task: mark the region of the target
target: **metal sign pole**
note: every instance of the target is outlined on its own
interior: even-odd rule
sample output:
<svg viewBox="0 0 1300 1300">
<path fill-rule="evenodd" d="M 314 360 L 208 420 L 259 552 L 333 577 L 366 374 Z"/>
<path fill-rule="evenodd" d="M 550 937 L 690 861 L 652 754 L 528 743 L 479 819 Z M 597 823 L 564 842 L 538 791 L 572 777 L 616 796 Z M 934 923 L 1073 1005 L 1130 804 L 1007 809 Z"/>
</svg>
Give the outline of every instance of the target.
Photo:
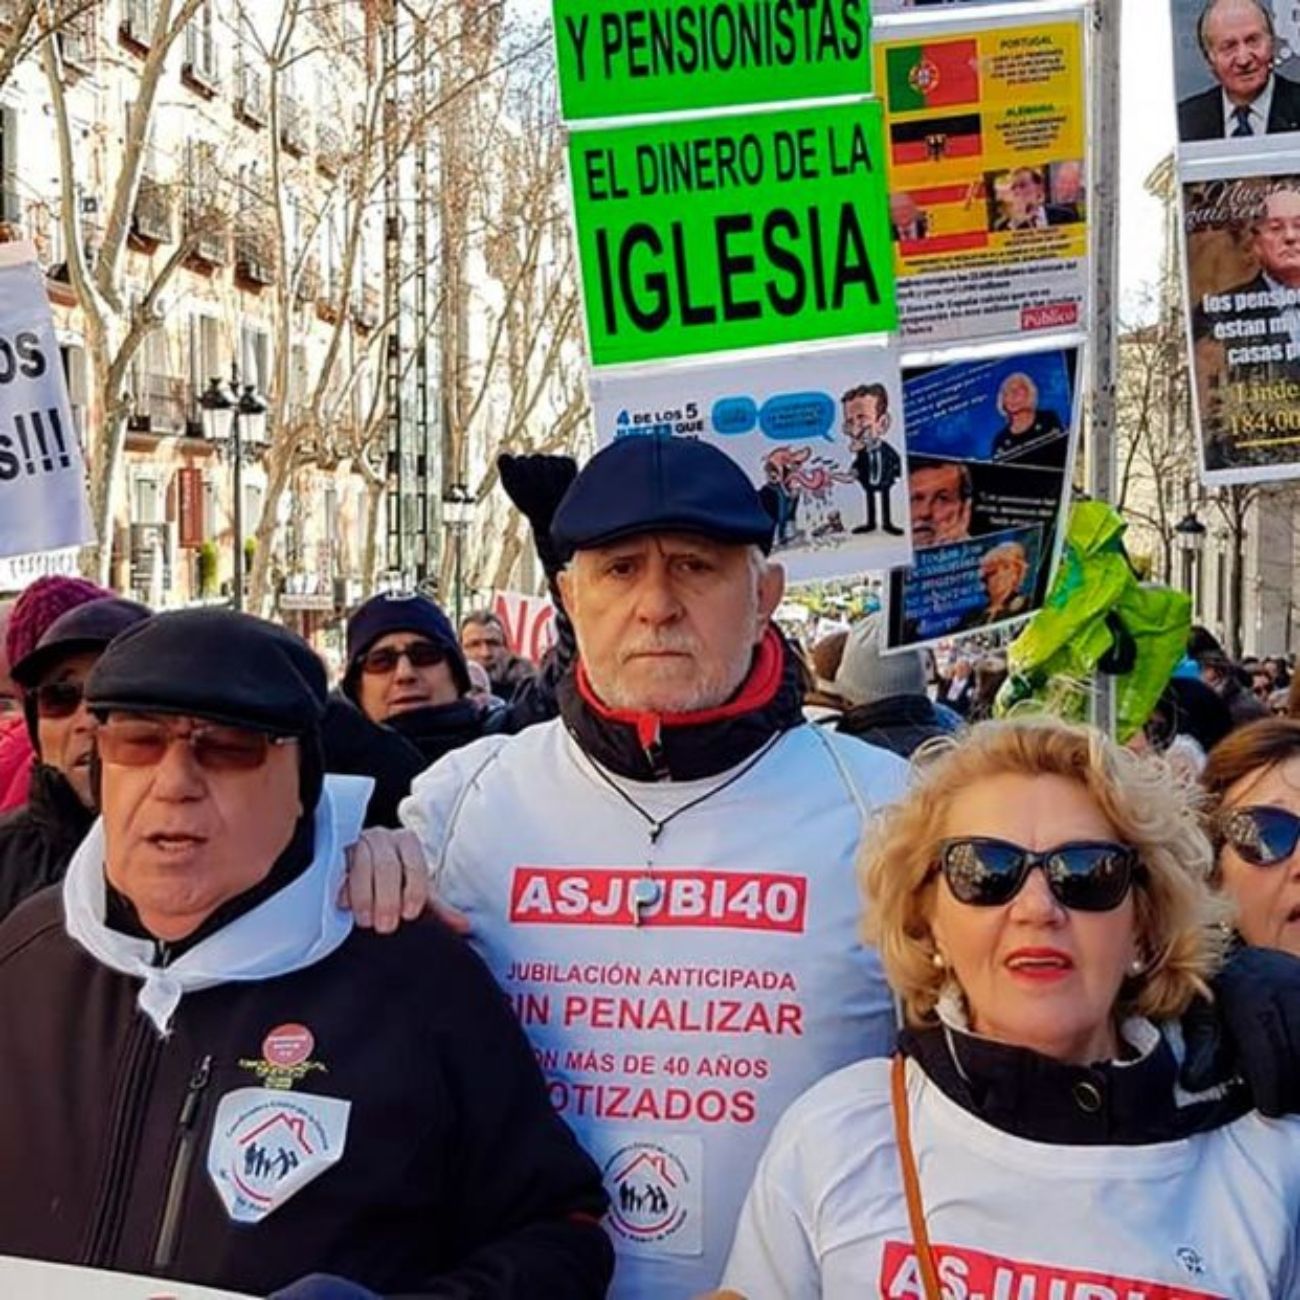
<svg viewBox="0 0 1300 1300">
<path fill-rule="evenodd" d="M 1095 0 L 1092 17 L 1090 152 L 1093 164 L 1089 205 L 1093 235 L 1092 250 L 1093 279 L 1089 377 L 1087 488 L 1092 499 L 1113 503 L 1116 495 L 1116 398 L 1118 375 L 1118 284 L 1120 112 L 1120 65 L 1122 0 Z M 1114 678 L 1099 673 L 1096 677 L 1092 716 L 1094 724 L 1112 736 L 1116 730 Z"/>
</svg>

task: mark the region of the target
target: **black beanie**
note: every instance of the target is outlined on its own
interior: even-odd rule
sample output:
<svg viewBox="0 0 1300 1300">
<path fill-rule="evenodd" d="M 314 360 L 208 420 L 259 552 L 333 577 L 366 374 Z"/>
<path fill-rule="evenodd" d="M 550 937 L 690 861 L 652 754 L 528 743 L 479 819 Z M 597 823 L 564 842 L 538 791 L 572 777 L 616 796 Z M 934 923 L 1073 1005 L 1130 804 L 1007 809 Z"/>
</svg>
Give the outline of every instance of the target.
<svg viewBox="0 0 1300 1300">
<path fill-rule="evenodd" d="M 356 686 L 360 671 L 360 660 L 373 644 L 383 636 L 397 632 L 407 632 L 421 636 L 444 651 L 459 695 L 467 695 L 471 688 L 467 664 L 456 633 L 445 612 L 433 601 L 418 593 L 389 592 L 370 597 L 352 613 L 347 626 L 347 648 L 348 666 L 342 686 L 344 694 L 356 703 Z"/>
</svg>

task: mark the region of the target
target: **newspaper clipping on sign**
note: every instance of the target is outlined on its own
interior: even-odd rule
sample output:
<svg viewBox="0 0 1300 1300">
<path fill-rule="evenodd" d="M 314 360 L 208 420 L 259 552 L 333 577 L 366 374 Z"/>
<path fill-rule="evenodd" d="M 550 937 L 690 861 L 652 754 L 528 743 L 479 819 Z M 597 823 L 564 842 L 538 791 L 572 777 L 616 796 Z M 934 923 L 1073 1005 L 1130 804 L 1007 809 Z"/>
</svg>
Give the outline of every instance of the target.
<svg viewBox="0 0 1300 1300">
<path fill-rule="evenodd" d="M 1082 21 L 1068 12 L 1037 24 L 978 18 L 973 12 L 969 20 L 897 26 L 877 32 L 874 47 L 876 85 L 885 101 L 891 237 L 894 245 L 900 327 L 905 344 L 937 344 L 998 335 L 1059 332 L 1084 326 L 1088 205 Z"/>
<path fill-rule="evenodd" d="M 1295 152 L 1300 145 L 1300 40 L 1300 6 L 1292 0 L 1235 0 L 1231 4 L 1206 0 L 1170 0 L 1180 157 L 1189 159 Z"/>
<path fill-rule="evenodd" d="M 911 568 L 892 572 L 888 589 L 887 648 L 904 648 L 964 632 L 997 628 L 1027 616 L 1042 606 L 1059 545 L 1064 508 L 1068 498 L 1078 415 L 1076 396 L 1079 346 L 1074 342 L 1048 350 L 905 369 L 903 379 L 908 465 L 908 490 L 914 558 Z"/>
<path fill-rule="evenodd" d="M 773 552 L 794 581 L 830 577 L 905 564 L 910 560 L 906 490 L 907 463 L 902 428 L 898 353 L 890 346 L 859 343 L 849 346 L 812 348 L 760 357 L 595 372 L 590 380 L 599 444 L 625 437 L 660 434 L 704 439 L 726 451 L 748 473 L 776 526 Z"/>
<path fill-rule="evenodd" d="M 1194 403 L 1205 481 L 1212 486 L 1300 477 L 1300 171 L 1187 179 L 1182 190 Z"/>
</svg>

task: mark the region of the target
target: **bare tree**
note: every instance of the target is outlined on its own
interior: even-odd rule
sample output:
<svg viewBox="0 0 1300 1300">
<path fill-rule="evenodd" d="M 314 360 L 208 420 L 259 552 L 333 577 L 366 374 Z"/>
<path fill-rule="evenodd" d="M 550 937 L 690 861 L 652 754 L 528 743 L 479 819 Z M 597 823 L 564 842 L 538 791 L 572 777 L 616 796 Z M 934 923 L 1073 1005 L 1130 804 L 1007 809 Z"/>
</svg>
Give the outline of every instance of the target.
<svg viewBox="0 0 1300 1300">
<path fill-rule="evenodd" d="M 7 29 L 0 45 L 0 92 L 4 89 L 18 65 L 35 53 L 49 33 L 75 41 L 84 37 L 97 9 L 101 6 L 101 0 L 12 0 L 9 11 L 0 10 L 0 29 Z"/>
</svg>

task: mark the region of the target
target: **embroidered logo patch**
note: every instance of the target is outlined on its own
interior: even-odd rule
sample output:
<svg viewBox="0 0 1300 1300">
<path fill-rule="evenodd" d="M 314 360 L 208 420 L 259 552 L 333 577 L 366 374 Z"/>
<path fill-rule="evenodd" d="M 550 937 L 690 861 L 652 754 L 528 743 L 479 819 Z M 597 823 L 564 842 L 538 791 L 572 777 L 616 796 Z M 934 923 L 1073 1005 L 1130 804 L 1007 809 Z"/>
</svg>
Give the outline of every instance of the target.
<svg viewBox="0 0 1300 1300">
<path fill-rule="evenodd" d="M 209 1175 L 232 1221 L 244 1223 L 258 1223 L 340 1159 L 344 1149 L 351 1103 L 343 1099 L 260 1088 L 243 1088 L 223 1096 L 215 1116 L 207 1162 Z"/>
</svg>

